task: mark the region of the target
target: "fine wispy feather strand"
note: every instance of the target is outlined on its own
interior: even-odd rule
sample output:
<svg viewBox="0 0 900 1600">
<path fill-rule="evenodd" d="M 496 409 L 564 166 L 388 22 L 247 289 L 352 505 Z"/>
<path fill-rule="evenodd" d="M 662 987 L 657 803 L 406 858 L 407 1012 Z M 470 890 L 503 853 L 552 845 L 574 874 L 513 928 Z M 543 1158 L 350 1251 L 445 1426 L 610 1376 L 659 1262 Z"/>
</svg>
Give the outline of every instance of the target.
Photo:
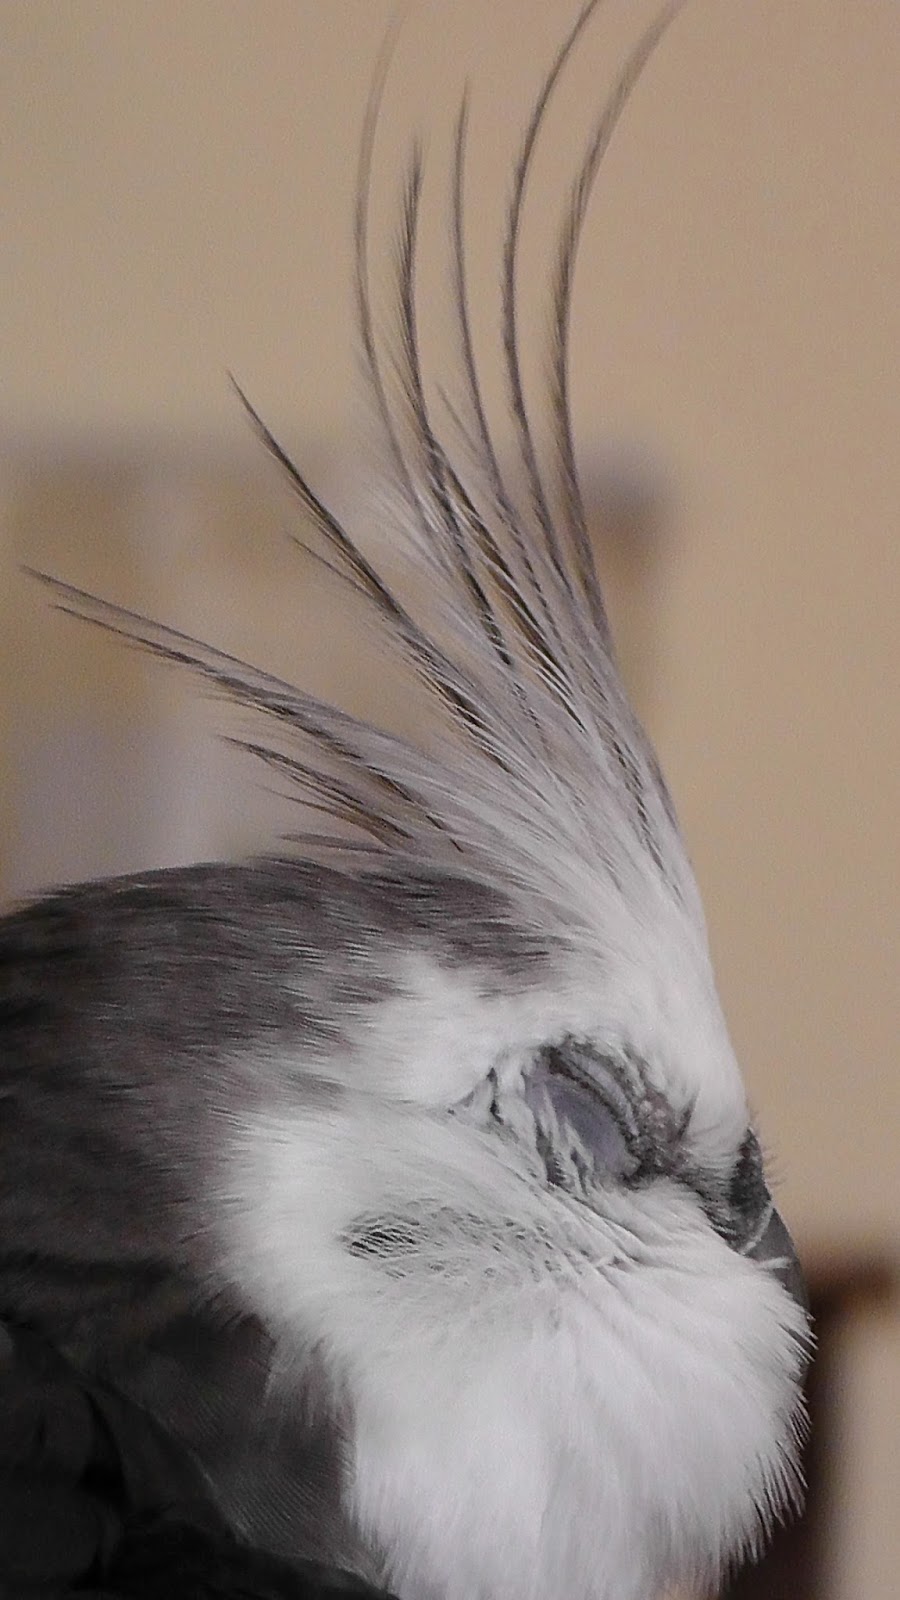
<svg viewBox="0 0 900 1600">
<path fill-rule="evenodd" d="M 426 395 L 417 318 L 417 250 L 423 167 L 418 147 L 409 161 L 395 251 L 397 336 L 388 354 L 400 398 L 392 396 L 376 332 L 370 289 L 369 201 L 376 130 L 390 51 L 383 50 L 366 113 L 359 164 L 356 251 L 357 308 L 365 365 L 393 468 L 395 542 L 406 559 L 427 573 L 430 618 L 422 622 L 400 598 L 355 537 L 332 514 L 238 388 L 241 402 L 325 545 L 317 554 L 370 611 L 431 696 L 441 715 L 418 746 L 379 729 L 193 638 L 40 573 L 64 608 L 199 672 L 239 703 L 279 723 L 279 739 L 248 740 L 247 747 L 293 783 L 304 799 L 357 837 L 300 836 L 311 854 L 352 852 L 354 872 L 383 866 L 385 852 L 475 875 L 514 899 L 517 915 L 565 945 L 597 937 L 599 906 L 610 897 L 656 922 L 663 907 L 702 939 L 702 915 L 664 781 L 619 680 L 578 482 L 569 407 L 568 348 L 575 260 L 592 185 L 605 151 L 643 68 L 681 5 L 669 5 L 642 34 L 601 109 L 562 221 L 552 282 L 550 373 L 554 424 L 552 489 L 541 469 L 522 384 L 517 291 L 520 241 L 528 183 L 550 100 L 577 42 L 601 0 L 589 0 L 572 27 L 539 92 L 514 172 L 503 251 L 501 327 L 507 391 L 517 439 L 518 472 L 504 474 L 484 403 L 472 336 L 465 262 L 463 203 L 468 101 L 463 100 L 456 127 L 451 209 L 452 275 L 461 398 L 444 404 L 453 427 L 440 429 Z"/>
</svg>

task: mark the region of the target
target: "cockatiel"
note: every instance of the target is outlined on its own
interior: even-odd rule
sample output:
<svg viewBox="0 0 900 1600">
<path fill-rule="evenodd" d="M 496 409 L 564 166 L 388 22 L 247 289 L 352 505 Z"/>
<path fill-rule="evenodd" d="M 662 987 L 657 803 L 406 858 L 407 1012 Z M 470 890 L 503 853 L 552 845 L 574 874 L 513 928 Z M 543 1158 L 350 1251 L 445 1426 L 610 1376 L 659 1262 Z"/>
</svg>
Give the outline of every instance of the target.
<svg viewBox="0 0 900 1600">
<path fill-rule="evenodd" d="M 415 282 L 422 163 L 414 157 L 406 181 L 396 261 L 399 335 L 387 366 L 375 332 L 369 286 L 367 195 L 383 69 L 365 121 L 357 225 L 361 341 L 398 488 L 392 537 L 429 597 L 418 613 L 385 578 L 251 413 L 322 541 L 320 551 L 418 676 L 433 704 L 415 744 L 368 725 L 220 652 L 56 583 L 60 603 L 198 671 L 262 719 L 256 751 L 332 822 L 282 854 L 239 865 L 203 865 L 72 887 L 8 916 L 0 926 L 0 1316 L 0 1568 L 9 1594 L 95 1589 L 122 1595 L 303 1595 L 383 1588 L 411 1600 L 650 1600 L 674 1583 L 712 1584 L 795 1497 L 807 1324 L 793 1248 L 771 1200 L 741 1078 L 716 996 L 698 893 L 665 784 L 617 673 L 575 469 L 568 401 L 567 344 L 574 260 L 592 180 L 630 90 L 672 13 L 642 37 L 599 117 L 562 227 L 552 285 L 553 460 L 541 459 L 523 394 L 516 289 L 522 206 L 547 105 L 596 0 L 580 15 L 543 84 L 515 170 L 503 262 L 502 338 L 520 471 L 508 474 L 484 400 L 472 337 L 463 243 L 466 110 L 457 121 L 451 219 L 453 292 L 459 359 L 454 400 L 437 416 L 422 371 Z"/>
</svg>

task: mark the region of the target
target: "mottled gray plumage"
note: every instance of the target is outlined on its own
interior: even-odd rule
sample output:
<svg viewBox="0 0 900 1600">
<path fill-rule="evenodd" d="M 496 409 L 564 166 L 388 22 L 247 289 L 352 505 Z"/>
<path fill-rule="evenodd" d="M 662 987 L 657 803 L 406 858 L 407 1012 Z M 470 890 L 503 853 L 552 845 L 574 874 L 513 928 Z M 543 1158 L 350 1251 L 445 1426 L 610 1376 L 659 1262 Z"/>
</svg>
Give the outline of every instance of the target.
<svg viewBox="0 0 900 1600">
<path fill-rule="evenodd" d="M 66 889 L 0 923 L 0 1314 L 51 1343 L 80 1382 L 101 1385 L 181 1452 L 215 1517 L 254 1548 L 349 1570 L 414 1600 L 644 1600 L 672 1581 L 708 1578 L 758 1541 L 796 1491 L 795 1451 L 805 1328 L 791 1244 L 775 1210 L 713 983 L 699 898 L 664 781 L 618 677 L 574 468 L 566 357 L 574 261 L 592 179 L 632 87 L 677 6 L 645 32 L 601 113 L 566 211 L 552 281 L 551 404 L 557 427 L 549 472 L 531 430 L 520 370 L 518 251 L 528 180 L 547 105 L 596 0 L 580 16 L 543 84 L 515 172 L 504 253 L 502 338 L 520 465 L 515 479 L 502 470 L 482 395 L 470 324 L 463 241 L 466 106 L 457 121 L 451 228 L 460 381 L 452 413 L 436 412 L 420 351 L 416 262 L 422 167 L 417 153 L 407 174 L 396 258 L 399 341 L 386 364 L 370 305 L 367 206 L 383 65 L 365 123 L 357 220 L 358 306 L 363 349 L 396 483 L 392 533 L 411 566 L 428 577 L 428 614 L 413 614 L 251 412 L 321 539 L 327 561 L 416 674 L 433 702 L 417 743 L 401 740 L 194 640 L 53 581 L 60 604 L 203 674 L 261 718 L 254 750 L 329 818 L 335 834 L 304 835 L 282 859 L 184 869 Z"/>
</svg>

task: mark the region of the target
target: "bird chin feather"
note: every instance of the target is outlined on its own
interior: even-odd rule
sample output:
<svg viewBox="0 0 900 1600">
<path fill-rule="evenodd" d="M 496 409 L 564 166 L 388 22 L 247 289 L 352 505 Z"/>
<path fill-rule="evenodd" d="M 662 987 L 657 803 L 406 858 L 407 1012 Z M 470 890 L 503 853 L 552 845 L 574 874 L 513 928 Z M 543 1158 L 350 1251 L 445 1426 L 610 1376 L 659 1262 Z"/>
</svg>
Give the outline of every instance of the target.
<svg viewBox="0 0 900 1600">
<path fill-rule="evenodd" d="M 805 1320 L 772 1273 L 732 1251 L 713 1231 L 695 1199 L 674 1182 L 660 1181 L 635 1191 L 611 1188 L 601 1217 L 559 1191 L 537 1190 L 514 1150 L 500 1147 L 485 1161 L 485 1135 L 463 1121 L 362 1096 L 341 1096 L 315 1113 L 245 1118 L 234 1134 L 220 1188 L 222 1241 L 230 1272 L 285 1352 L 273 1383 L 289 1383 L 312 1349 L 324 1357 L 342 1414 L 351 1418 L 345 1507 L 363 1540 L 382 1555 L 384 1579 L 401 1594 L 445 1600 L 541 1600 L 558 1591 L 575 1600 L 645 1600 L 677 1581 L 711 1582 L 737 1554 L 751 1550 L 797 1492 L 796 1445 Z M 352 1243 L 372 1223 L 369 1249 Z"/>
</svg>

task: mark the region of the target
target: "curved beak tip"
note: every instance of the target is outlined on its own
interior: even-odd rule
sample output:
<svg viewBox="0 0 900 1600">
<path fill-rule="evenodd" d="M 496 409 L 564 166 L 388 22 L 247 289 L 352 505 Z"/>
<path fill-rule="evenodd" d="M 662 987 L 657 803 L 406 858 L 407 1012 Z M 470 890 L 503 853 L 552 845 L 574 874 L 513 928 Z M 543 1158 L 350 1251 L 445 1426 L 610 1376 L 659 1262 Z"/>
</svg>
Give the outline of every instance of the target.
<svg viewBox="0 0 900 1600">
<path fill-rule="evenodd" d="M 804 1274 L 791 1235 L 777 1209 L 773 1206 L 768 1224 L 750 1252 L 752 1258 L 770 1267 L 795 1302 L 809 1315 L 810 1305 Z"/>
</svg>

